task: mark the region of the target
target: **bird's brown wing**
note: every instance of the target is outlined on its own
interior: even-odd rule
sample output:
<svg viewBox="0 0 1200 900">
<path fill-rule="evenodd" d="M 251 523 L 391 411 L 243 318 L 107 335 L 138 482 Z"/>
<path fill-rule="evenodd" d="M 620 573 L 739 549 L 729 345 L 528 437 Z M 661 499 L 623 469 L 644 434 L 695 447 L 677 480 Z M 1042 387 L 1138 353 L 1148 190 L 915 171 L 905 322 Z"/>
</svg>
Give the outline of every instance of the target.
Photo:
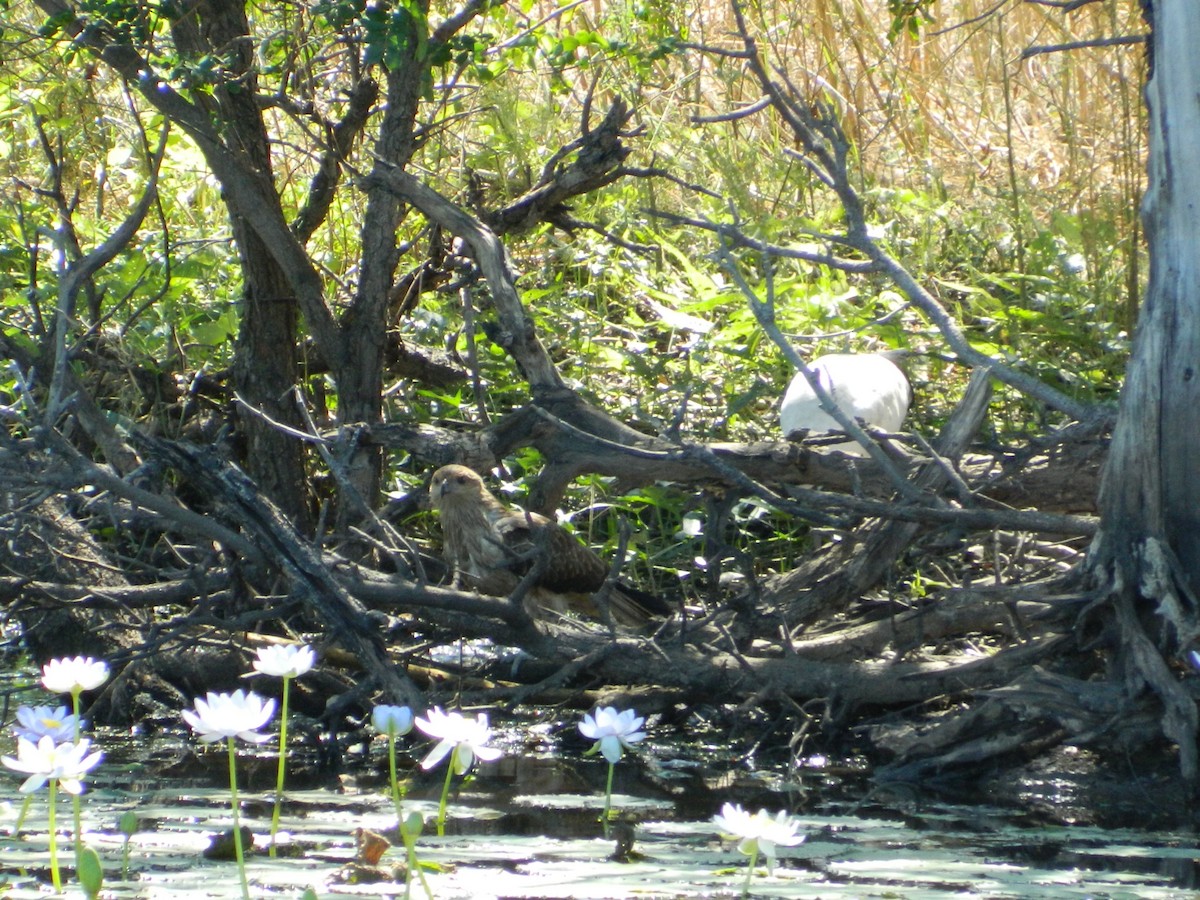
<svg viewBox="0 0 1200 900">
<path fill-rule="evenodd" d="M 593 592 L 602 585 L 608 573 L 608 566 L 596 554 L 558 524 L 539 514 L 515 511 L 497 520 L 494 526 L 496 534 L 511 554 L 513 562 L 511 568 L 522 573 L 527 572 L 535 560 L 544 554 L 544 562 L 537 584 L 552 591 L 565 592 Z"/>
<path fill-rule="evenodd" d="M 598 555 L 555 522 L 542 515 L 515 510 L 495 521 L 492 528 L 511 559 L 503 573 L 526 574 L 541 554 L 545 554 L 536 590 L 526 599 L 533 615 L 548 611 L 560 613 L 569 611 L 591 617 L 600 617 L 600 611 L 592 596 L 604 585 L 610 568 Z M 615 623 L 629 627 L 641 627 L 656 616 L 670 616 L 674 610 L 665 600 L 618 582 L 606 594 L 606 605 Z"/>
</svg>

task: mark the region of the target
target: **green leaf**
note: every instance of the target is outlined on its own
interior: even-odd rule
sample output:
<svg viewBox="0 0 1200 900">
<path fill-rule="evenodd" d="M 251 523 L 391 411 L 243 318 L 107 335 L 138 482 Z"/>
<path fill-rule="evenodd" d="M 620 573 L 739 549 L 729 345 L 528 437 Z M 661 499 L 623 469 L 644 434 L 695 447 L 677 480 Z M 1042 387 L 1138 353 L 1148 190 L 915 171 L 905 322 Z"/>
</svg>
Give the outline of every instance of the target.
<svg viewBox="0 0 1200 900">
<path fill-rule="evenodd" d="M 409 813 L 405 820 L 405 831 L 415 839 L 420 836 L 424 826 L 424 820 L 421 813 L 414 811 Z"/>
<path fill-rule="evenodd" d="M 118 830 L 124 835 L 129 837 L 138 831 L 139 822 L 137 814 L 132 810 L 126 810 L 120 817 L 118 821 Z"/>
<path fill-rule="evenodd" d="M 99 895 L 103 885 L 103 868 L 98 853 L 92 848 L 86 845 L 81 848 L 78 857 L 78 868 L 77 875 L 81 886 L 86 896 L 93 900 Z"/>
</svg>

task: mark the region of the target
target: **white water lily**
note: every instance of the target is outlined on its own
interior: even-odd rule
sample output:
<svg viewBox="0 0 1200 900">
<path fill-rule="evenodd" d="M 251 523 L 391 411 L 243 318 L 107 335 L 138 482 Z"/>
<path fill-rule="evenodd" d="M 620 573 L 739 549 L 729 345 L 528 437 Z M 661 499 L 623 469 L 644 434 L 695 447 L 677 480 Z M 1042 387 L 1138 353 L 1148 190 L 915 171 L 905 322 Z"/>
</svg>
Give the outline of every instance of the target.
<svg viewBox="0 0 1200 900">
<path fill-rule="evenodd" d="M 208 692 L 205 699 L 196 698 L 195 709 L 182 711 L 183 718 L 197 734 L 202 744 L 229 738 L 239 738 L 254 743 L 261 743 L 270 739 L 271 735 L 257 732 L 273 717 L 276 705 L 274 699 L 265 699 L 252 692 L 245 692 L 240 689 L 231 693 Z"/>
<path fill-rule="evenodd" d="M 46 705 L 36 706 L 21 705 L 16 712 L 16 722 L 13 727 L 14 734 L 19 738 L 24 738 L 35 743 L 43 737 L 48 736 L 58 743 L 74 740 L 80 730 L 86 723 L 80 721 L 77 716 L 71 714 L 66 706 L 51 707 Z"/>
<path fill-rule="evenodd" d="M 410 707 L 380 704 L 374 707 L 372 714 L 372 726 L 381 733 L 397 736 L 405 735 L 412 730 L 414 723 L 414 715 Z"/>
<path fill-rule="evenodd" d="M 429 711 L 426 718 L 416 718 L 415 723 L 420 730 L 439 741 L 421 763 L 422 768 L 427 770 L 432 768 L 448 755 L 452 754 L 451 766 L 455 773 L 461 775 L 469 770 L 476 757 L 484 761 L 494 761 L 502 755 L 502 750 L 486 746 L 491 734 L 486 713 L 481 713 L 474 718 L 468 718 L 458 711 L 447 713 L 436 707 Z"/>
<path fill-rule="evenodd" d="M 0 758 L 4 766 L 29 775 L 19 788 L 20 793 L 31 794 L 48 784 L 48 828 L 50 867 L 52 881 L 56 893 L 63 892 L 57 853 L 56 794 L 58 786 L 73 796 L 75 811 L 75 831 L 78 856 L 80 833 L 78 796 L 83 792 L 83 777 L 101 761 L 103 753 L 99 751 L 91 752 L 91 740 L 85 739 L 75 742 L 56 742 L 51 735 L 43 735 L 36 743 L 24 737 L 18 738 L 16 758 L 6 756 Z"/>
<path fill-rule="evenodd" d="M 109 669 L 106 663 L 90 657 L 78 657 L 53 659 L 43 666 L 42 684 L 48 690 L 55 693 L 69 693 L 74 694 L 95 689 L 104 683 L 109 677 Z"/>
<path fill-rule="evenodd" d="M 16 758 L 4 756 L 0 760 L 7 767 L 30 776 L 19 788 L 20 793 L 31 793 L 38 790 L 51 779 L 55 779 L 67 793 L 78 795 L 83 791 L 82 777 L 101 761 L 104 754 L 100 751 L 90 752 L 91 740 L 83 739 L 77 743 L 69 742 L 57 743 L 52 736 L 44 735 L 36 743 L 24 737 L 18 739 Z"/>
<path fill-rule="evenodd" d="M 427 770 L 435 766 L 448 755 L 451 756 L 441 794 L 436 823 L 438 837 L 443 836 L 447 802 L 452 773 L 465 774 L 470 768 L 476 756 L 485 762 L 497 759 L 503 754 L 499 749 L 486 746 L 491 734 L 486 713 L 480 713 L 474 718 L 467 718 L 459 712 L 446 713 L 436 706 L 427 713 L 427 718 L 415 718 L 415 724 L 426 734 L 439 740 L 438 744 L 430 751 L 421 763 L 422 768 Z"/>
<path fill-rule="evenodd" d="M 312 669 L 316 661 L 316 654 L 309 645 L 277 644 L 261 647 L 257 652 L 257 658 L 253 662 L 253 668 L 259 673 L 281 678 L 283 682 L 282 690 L 275 802 L 272 816 L 269 851 L 271 858 L 277 855 L 276 842 L 283 799 L 287 755 L 286 751 L 290 681 L 305 674 Z"/>
<path fill-rule="evenodd" d="M 763 808 L 753 815 L 744 810 L 741 805 L 727 802 L 713 820 L 721 833 L 730 838 L 739 840 L 738 850 L 751 857 L 750 866 L 752 871 L 758 852 L 762 852 L 766 858 L 769 873 L 773 871 L 777 846 L 794 846 L 804 841 L 804 836 L 796 834 L 801 822 L 781 810 L 774 817 Z"/>
<path fill-rule="evenodd" d="M 611 765 L 621 760 L 623 749 L 631 749 L 633 744 L 645 738 L 645 732 L 639 730 L 645 721 L 643 717 L 638 717 L 633 709 L 619 711 L 614 707 L 601 707 L 596 710 L 595 714 L 585 714 L 582 721 L 578 726 L 581 733 L 586 737 L 596 741 L 592 751 L 598 750 Z"/>
<path fill-rule="evenodd" d="M 235 857 L 238 865 L 243 900 L 251 900 L 245 865 L 245 855 L 242 842 L 237 787 L 235 737 L 254 743 L 261 743 L 270 739 L 271 735 L 257 732 L 273 717 L 276 705 L 273 699 L 265 699 L 252 692 L 239 690 L 229 693 L 208 692 L 204 699 L 196 698 L 193 709 L 182 711 L 181 715 L 196 733 L 202 743 L 224 740 L 227 748 L 230 783 L 230 801 L 233 823 Z"/>
<path fill-rule="evenodd" d="M 298 678 L 312 669 L 316 661 L 315 651 L 308 645 L 277 644 L 261 647 L 257 652 L 257 658 L 253 662 L 253 668 L 263 674 L 284 678 Z"/>
<path fill-rule="evenodd" d="M 425 886 L 428 896 L 433 897 L 416 856 L 415 841 L 424 820 L 418 812 L 405 817 L 402 804 L 405 789 L 399 780 L 397 768 L 396 738 L 412 731 L 414 723 L 413 710 L 408 706 L 401 706 L 381 704 L 373 707 L 371 719 L 373 727 L 387 737 L 390 784 L 392 796 L 397 816 L 397 829 L 403 842 L 408 860 L 407 896 L 411 888 L 412 877 L 415 873 Z M 441 820 L 444 828 L 444 807 L 441 807 Z"/>
<path fill-rule="evenodd" d="M 581 734 L 596 741 L 586 755 L 601 753 L 609 764 L 605 793 L 605 802 L 601 820 L 605 837 L 610 837 L 612 790 L 615 766 L 621 759 L 625 749 L 632 749 L 633 744 L 646 738 L 645 732 L 640 730 L 645 720 L 632 709 L 621 711 L 611 707 L 597 707 L 595 714 L 585 714 L 578 727 Z"/>
</svg>

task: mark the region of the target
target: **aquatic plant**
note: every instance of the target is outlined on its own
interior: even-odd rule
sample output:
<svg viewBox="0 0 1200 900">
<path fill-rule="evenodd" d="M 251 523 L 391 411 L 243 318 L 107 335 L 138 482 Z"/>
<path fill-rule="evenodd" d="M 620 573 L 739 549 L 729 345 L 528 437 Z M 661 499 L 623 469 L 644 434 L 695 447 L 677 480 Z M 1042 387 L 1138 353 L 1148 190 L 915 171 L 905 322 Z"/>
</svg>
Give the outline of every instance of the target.
<svg viewBox="0 0 1200 900">
<path fill-rule="evenodd" d="M 414 714 L 409 706 L 380 705 L 374 707 L 372 711 L 372 726 L 387 737 L 388 745 L 390 784 L 393 800 L 399 820 L 403 820 L 401 802 L 404 794 L 398 779 L 396 760 L 396 738 L 409 733 L 414 726 Z"/>
<path fill-rule="evenodd" d="M 303 675 L 312 669 L 316 661 L 316 654 L 309 645 L 269 645 L 259 649 L 252 666 L 259 673 L 282 678 L 281 706 L 277 774 L 274 805 L 270 830 L 269 856 L 276 857 L 276 837 L 278 829 L 284 787 L 286 763 L 286 748 L 290 681 Z"/>
<path fill-rule="evenodd" d="M 103 885 L 104 871 L 99 855 L 93 847 L 84 847 L 80 852 L 77 863 L 76 875 L 85 896 L 90 900 L 96 900 L 100 895 Z"/>
<path fill-rule="evenodd" d="M 132 810 L 126 810 L 119 818 L 117 827 L 122 835 L 122 880 L 129 880 L 129 864 L 130 840 L 137 831 L 139 826 L 138 815 Z"/>
<path fill-rule="evenodd" d="M 750 857 L 742 895 L 747 896 L 759 852 L 766 856 L 768 875 L 773 873 L 777 846 L 793 846 L 803 842 L 804 836 L 795 834 L 801 823 L 781 810 L 774 817 L 763 808 L 753 815 L 744 810 L 740 804 L 726 802 L 719 813 L 712 820 L 722 835 L 739 841 L 737 850 Z"/>
<path fill-rule="evenodd" d="M 480 713 L 474 718 L 468 718 L 458 711 L 447 713 L 435 706 L 427 714 L 426 718 L 416 718 L 415 723 L 420 730 L 439 741 L 421 762 L 421 768 L 428 770 L 434 767 L 449 755 L 450 759 L 440 800 L 437 821 L 437 834 L 443 837 L 446 806 L 452 773 L 463 775 L 470 769 L 476 757 L 484 761 L 494 761 L 502 755 L 502 750 L 486 746 L 491 734 L 486 713 Z"/>
<path fill-rule="evenodd" d="M 633 709 L 619 711 L 614 707 L 599 707 L 594 714 L 585 714 L 578 727 L 581 733 L 596 742 L 584 755 L 591 755 L 598 752 L 608 761 L 608 770 L 602 824 L 605 837 L 609 837 L 612 787 L 615 765 L 621 760 L 624 749 L 632 749 L 632 745 L 644 739 L 645 732 L 639 730 L 644 722 L 644 717 L 639 717 Z"/>
<path fill-rule="evenodd" d="M 432 898 L 432 892 L 425 878 L 415 851 L 415 843 L 425 823 L 420 813 L 414 812 L 405 818 L 402 806 L 404 792 L 399 783 L 396 759 L 396 738 L 410 732 L 414 725 L 414 715 L 410 707 L 381 704 L 372 709 L 372 726 L 387 737 L 389 762 L 390 788 L 397 815 L 397 829 L 406 850 L 407 872 L 405 898 L 409 896 L 414 873 L 419 876 L 428 896 Z"/>
<path fill-rule="evenodd" d="M 250 898 L 241 834 L 237 788 L 235 739 L 239 738 L 252 743 L 263 743 L 271 737 L 258 731 L 270 720 L 275 710 L 275 700 L 265 700 L 252 692 L 237 691 L 230 693 L 207 692 L 205 699 L 196 699 L 194 709 L 182 711 L 182 716 L 195 732 L 203 744 L 225 739 L 228 755 L 234 844 L 242 891 L 244 900 Z"/>
<path fill-rule="evenodd" d="M 16 712 L 16 722 L 12 729 L 17 738 L 23 737 L 36 743 L 42 737 L 49 736 L 56 742 L 73 741 L 77 739 L 83 723 L 64 706 L 54 708 L 47 705 L 35 706 L 21 705 Z"/>
<path fill-rule="evenodd" d="M 48 690 L 55 693 L 70 693 L 77 705 L 79 695 L 84 691 L 93 690 L 101 685 L 109 678 L 109 668 L 107 663 L 88 657 L 78 657 L 52 659 L 43 666 L 42 684 Z M 78 715 L 78 707 L 74 711 Z"/>
<path fill-rule="evenodd" d="M 110 671 L 106 662 L 90 657 L 78 656 L 50 659 L 42 668 L 42 684 L 48 690 L 55 693 L 67 693 L 71 696 L 74 721 L 74 731 L 71 740 L 78 740 L 82 725 L 80 704 L 82 692 L 97 689 L 108 679 Z M 82 849 L 81 808 L 78 794 L 72 796 L 72 804 L 74 835 L 74 848 L 77 869 Z"/>
<path fill-rule="evenodd" d="M 91 751 L 91 743 L 87 738 L 76 742 L 56 743 L 53 737 L 44 734 L 36 743 L 24 737 L 17 738 L 17 757 L 3 756 L 0 761 L 9 768 L 29 776 L 18 789 L 22 794 L 30 795 L 48 784 L 48 828 L 51 874 L 55 890 L 61 892 L 62 888 L 57 854 L 56 797 L 57 786 L 76 798 L 83 790 L 83 777 L 102 760 L 103 754 L 99 751 Z M 78 825 L 76 840 L 78 844 Z"/>
</svg>

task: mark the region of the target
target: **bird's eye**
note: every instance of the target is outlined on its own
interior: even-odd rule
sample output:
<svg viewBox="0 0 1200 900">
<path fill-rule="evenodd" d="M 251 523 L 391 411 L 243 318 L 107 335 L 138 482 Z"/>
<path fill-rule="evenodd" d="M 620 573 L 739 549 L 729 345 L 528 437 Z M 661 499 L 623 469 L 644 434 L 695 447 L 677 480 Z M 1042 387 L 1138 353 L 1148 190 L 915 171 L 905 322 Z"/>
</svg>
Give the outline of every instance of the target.
<svg viewBox="0 0 1200 900">
<path fill-rule="evenodd" d="M 465 484 L 468 480 L 467 476 L 463 475 L 459 475 L 456 480 L 460 484 Z"/>
</svg>

